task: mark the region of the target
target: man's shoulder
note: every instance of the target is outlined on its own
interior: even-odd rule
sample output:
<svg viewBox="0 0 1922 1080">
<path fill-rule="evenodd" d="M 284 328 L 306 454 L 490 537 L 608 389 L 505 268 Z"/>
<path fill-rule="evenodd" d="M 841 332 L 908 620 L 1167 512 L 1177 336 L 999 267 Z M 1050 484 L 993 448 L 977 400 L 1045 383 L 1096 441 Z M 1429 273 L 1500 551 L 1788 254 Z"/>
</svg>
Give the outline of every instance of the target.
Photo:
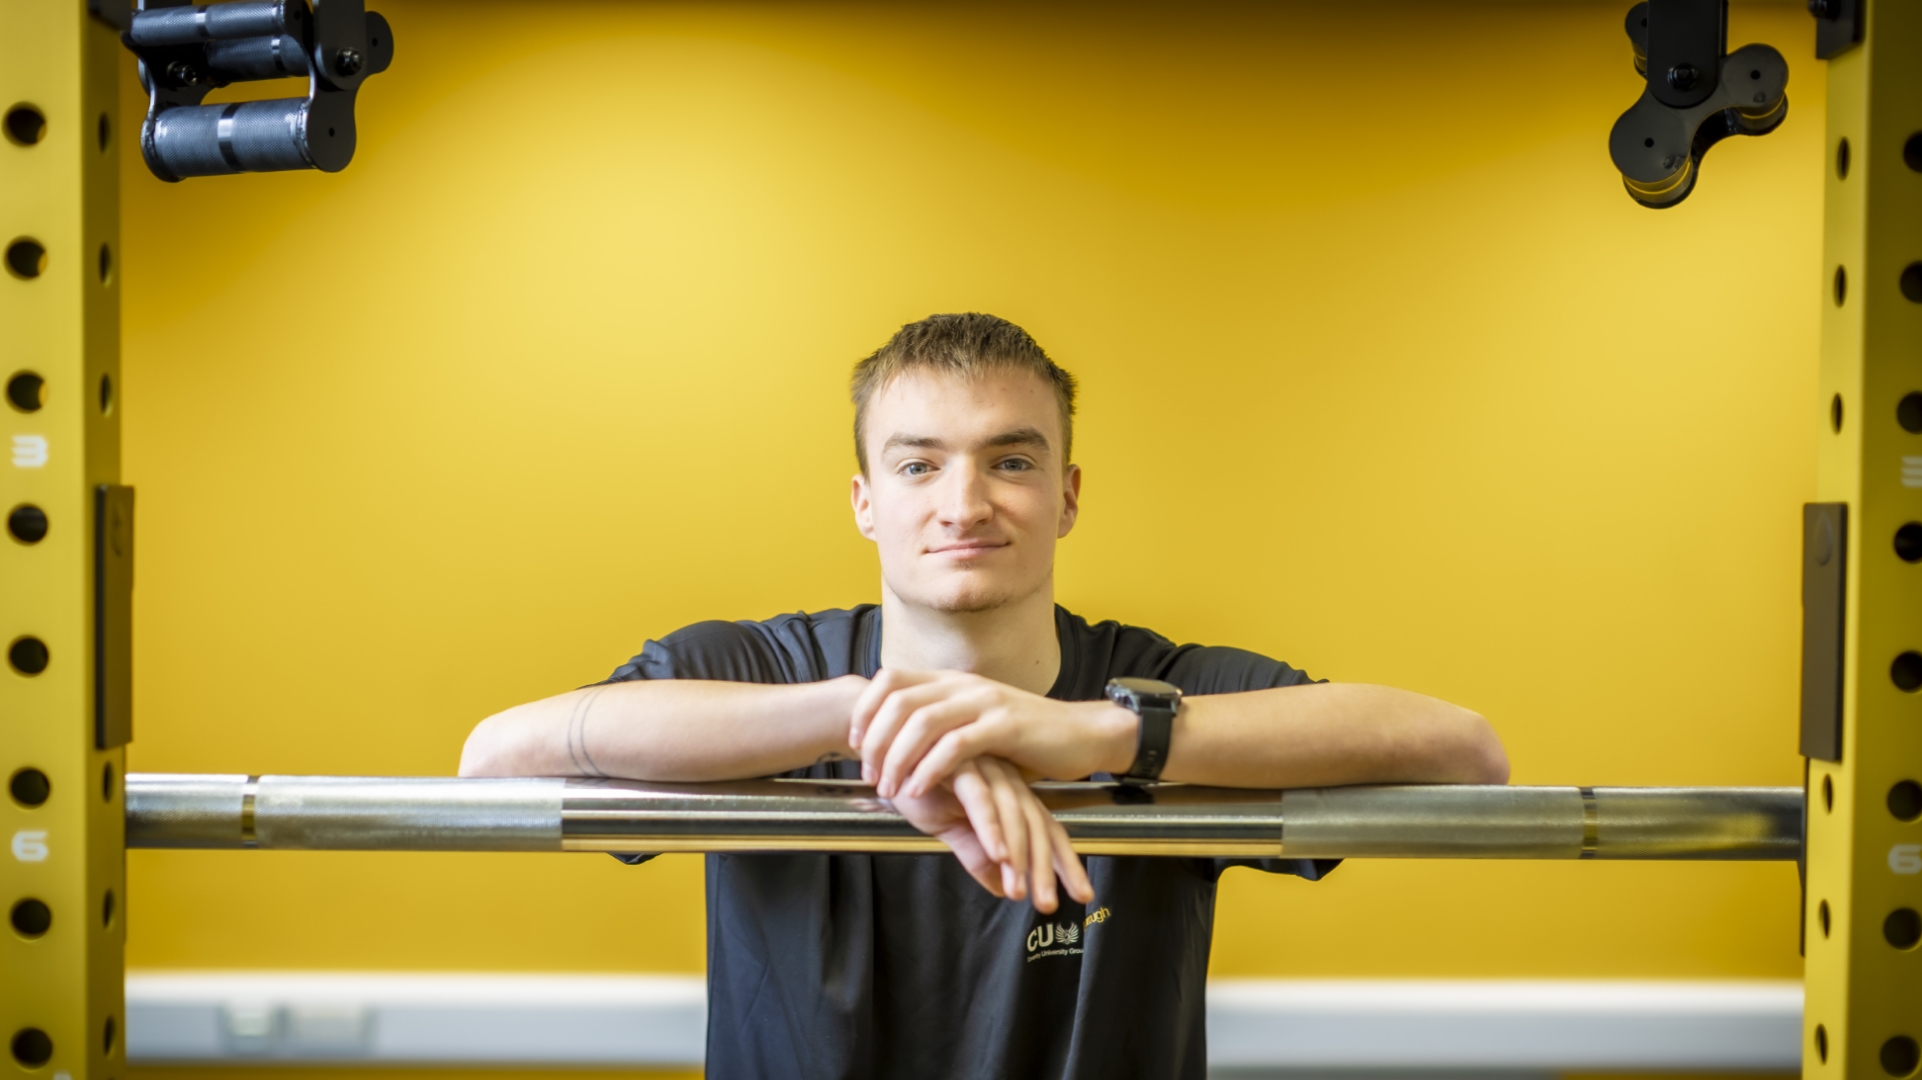
<svg viewBox="0 0 1922 1080">
<path fill-rule="evenodd" d="M 703 620 L 675 630 L 661 639 L 666 642 L 687 643 L 703 642 L 745 644 L 757 641 L 833 638 L 852 635 L 858 625 L 877 606 L 869 604 L 845 609 L 829 609 L 815 612 L 797 611 L 757 620 Z"/>
<path fill-rule="evenodd" d="M 1172 683 L 1190 694 L 1228 693 L 1285 686 L 1312 681 L 1305 672 L 1259 652 L 1227 646 L 1175 643 L 1172 639 L 1148 628 L 1110 620 L 1093 623 L 1063 608 L 1056 608 L 1065 660 L 1073 659 L 1072 685 L 1061 688 L 1069 699 L 1097 699 L 1109 678 L 1128 676 L 1153 678 Z"/>
<path fill-rule="evenodd" d="M 852 608 L 782 614 L 763 620 L 707 620 L 691 624 L 645 644 L 642 652 L 617 669 L 609 681 L 668 678 L 682 678 L 779 684 L 818 681 L 860 671 L 871 633 L 875 605 L 859 605 Z"/>
</svg>

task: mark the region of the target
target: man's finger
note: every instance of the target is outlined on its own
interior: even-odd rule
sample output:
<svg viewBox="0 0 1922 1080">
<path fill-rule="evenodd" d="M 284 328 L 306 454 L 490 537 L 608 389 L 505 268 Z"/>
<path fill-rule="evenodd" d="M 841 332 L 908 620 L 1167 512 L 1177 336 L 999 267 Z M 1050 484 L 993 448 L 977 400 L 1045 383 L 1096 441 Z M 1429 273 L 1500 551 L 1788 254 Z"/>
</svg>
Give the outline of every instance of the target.
<svg viewBox="0 0 1922 1080">
<path fill-rule="evenodd" d="M 883 668 L 878 671 L 858 698 L 850 714 L 850 746 L 858 750 L 875 714 L 890 694 L 905 687 L 934 679 L 939 674 Z"/>
<path fill-rule="evenodd" d="M 880 770 L 877 789 L 884 797 L 893 797 L 936 741 L 954 729 L 968 726 L 980 716 L 982 701 L 975 694 L 956 697 L 943 697 L 920 707 L 911 713 L 892 738 Z"/>
<path fill-rule="evenodd" d="M 921 797 L 948 778 L 959 768 L 974 759 L 989 755 L 999 756 L 1001 727 L 985 717 L 973 723 L 951 729 L 941 736 L 928 751 L 901 787 L 911 797 Z"/>
<path fill-rule="evenodd" d="M 1072 898 L 1084 904 L 1094 899 L 1092 885 L 1084 865 L 1076 852 L 1064 827 L 1050 815 L 1049 827 L 1054 855 L 1054 868 L 1060 880 Z"/>
<path fill-rule="evenodd" d="M 895 677 L 894 672 L 885 668 L 878 671 L 858 697 L 850 715 L 849 746 L 859 751 L 867 726 L 871 721 L 875 711 L 891 690 L 891 685 Z"/>
<path fill-rule="evenodd" d="M 878 782 L 887 751 L 900 727 L 915 710 L 941 699 L 947 692 L 938 683 L 928 682 L 901 687 L 890 694 L 875 712 L 866 729 L 860 750 L 863 764 L 863 777 L 870 782 Z"/>
<path fill-rule="evenodd" d="M 987 781 L 995 799 L 1007 849 L 1004 861 L 1010 872 L 1004 878 L 1012 878 L 1012 885 L 1006 890 L 1009 898 L 1019 900 L 1028 895 L 1024 881 L 1030 861 L 1028 849 L 1028 824 L 1022 805 L 1018 779 L 1011 781 L 1009 771 L 996 759 L 981 759 L 979 763 L 980 772 Z"/>
<path fill-rule="evenodd" d="M 879 670 L 858 698 L 850 718 L 850 745 L 858 749 L 871 734 L 874 718 L 892 694 L 911 684 L 911 673 L 886 668 Z"/>
<path fill-rule="evenodd" d="M 1052 913 L 1058 906 L 1056 883 L 1054 871 L 1054 853 L 1049 830 L 1052 819 L 1030 788 L 1024 791 L 1024 810 L 1029 828 L 1031 859 L 1030 875 L 1032 903 L 1036 910 L 1045 914 Z"/>
<path fill-rule="evenodd" d="M 956 771 L 951 784 L 952 790 L 966 812 L 970 823 L 988 857 L 999 862 L 1005 862 L 1007 855 L 1006 841 L 1000 824 L 998 807 L 987 783 L 973 763 L 969 761 Z"/>
<path fill-rule="evenodd" d="M 1009 892 L 1009 898 L 1017 900 L 1028 899 L 1045 912 L 1055 909 L 1052 867 L 1052 852 L 1048 837 L 1036 816 L 1047 817 L 1031 789 L 1014 766 L 1005 760 L 993 757 L 982 757 L 976 761 L 984 776 L 989 778 L 1002 808 L 1001 823 L 1010 847 L 1007 863 L 1019 886 Z"/>
<path fill-rule="evenodd" d="M 941 833 L 940 839 L 947 845 L 964 868 L 981 886 L 995 896 L 1005 898 L 1006 893 L 1000 871 L 1002 864 L 991 858 L 983 851 L 975 834 L 972 830 L 964 826 Z"/>
<path fill-rule="evenodd" d="M 1061 879 L 1072 895 L 1084 902 L 1093 898 L 1092 887 L 1063 827 L 1048 812 L 1036 794 L 1022 778 L 1021 770 L 999 757 L 985 756 L 973 761 L 979 771 L 994 782 L 996 793 L 1013 795 L 1020 804 L 1022 821 L 1026 824 L 1032 860 L 1024 865 L 1024 873 L 1029 879 L 1029 894 L 1036 909 L 1049 914 L 1059 906 L 1055 883 L 1057 868 L 1061 873 Z M 1013 832 L 1008 813 L 1003 813 L 1004 829 Z M 1010 889 L 1009 898 L 1022 899 Z"/>
</svg>

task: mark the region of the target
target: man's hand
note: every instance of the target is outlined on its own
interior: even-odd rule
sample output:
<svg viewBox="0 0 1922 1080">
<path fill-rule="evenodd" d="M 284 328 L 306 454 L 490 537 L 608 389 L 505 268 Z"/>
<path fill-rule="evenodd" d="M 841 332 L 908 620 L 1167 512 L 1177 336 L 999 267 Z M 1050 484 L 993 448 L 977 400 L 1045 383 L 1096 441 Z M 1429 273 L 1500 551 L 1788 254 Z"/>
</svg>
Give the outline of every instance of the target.
<svg viewBox="0 0 1922 1080">
<path fill-rule="evenodd" d="M 1137 721 L 1132 713 L 1109 702 L 1063 702 L 1033 694 L 978 675 L 954 671 L 916 672 L 882 669 L 859 698 L 852 713 L 849 744 L 861 753 L 863 775 L 883 797 L 924 797 L 970 759 L 989 755 L 1013 762 L 1029 775 L 1053 779 L 1080 779 L 1095 772 L 1125 770 L 1135 751 Z"/>
<path fill-rule="evenodd" d="M 913 826 L 945 843 L 979 884 L 995 895 L 1016 900 L 1028 899 L 1043 914 L 1057 909 L 1056 875 L 1071 897 L 1086 904 L 1094 896 L 1091 883 L 1065 832 L 1012 765 L 992 757 L 962 763 L 947 784 L 937 785 L 927 795 L 895 797 L 892 804 Z"/>
</svg>

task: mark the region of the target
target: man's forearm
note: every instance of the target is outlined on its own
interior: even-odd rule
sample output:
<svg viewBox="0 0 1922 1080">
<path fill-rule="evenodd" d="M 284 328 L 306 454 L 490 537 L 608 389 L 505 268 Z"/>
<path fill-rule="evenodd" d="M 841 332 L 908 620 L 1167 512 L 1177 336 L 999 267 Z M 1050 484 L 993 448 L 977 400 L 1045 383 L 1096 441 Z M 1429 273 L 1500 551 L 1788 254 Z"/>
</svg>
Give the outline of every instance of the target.
<svg viewBox="0 0 1922 1080">
<path fill-rule="evenodd" d="M 1507 756 L 1491 727 L 1476 713 L 1425 695 L 1381 686 L 1331 683 L 1184 699 L 1176 718 L 1164 780 L 1237 787 L 1299 787 L 1375 783 L 1505 783 L 1508 775 Z M 1127 768 L 1135 751 L 1134 726 L 1125 724 L 1122 737 L 1109 740 L 1108 761 L 1117 773 Z"/>
<path fill-rule="evenodd" d="M 512 708 L 482 721 L 466 740 L 460 767 L 461 776 L 608 776 L 657 781 L 708 781 L 766 776 L 811 764 L 825 757 L 847 755 L 848 715 L 866 680 L 846 677 L 822 682 L 780 686 L 692 680 L 635 681 L 586 688 Z"/>
</svg>

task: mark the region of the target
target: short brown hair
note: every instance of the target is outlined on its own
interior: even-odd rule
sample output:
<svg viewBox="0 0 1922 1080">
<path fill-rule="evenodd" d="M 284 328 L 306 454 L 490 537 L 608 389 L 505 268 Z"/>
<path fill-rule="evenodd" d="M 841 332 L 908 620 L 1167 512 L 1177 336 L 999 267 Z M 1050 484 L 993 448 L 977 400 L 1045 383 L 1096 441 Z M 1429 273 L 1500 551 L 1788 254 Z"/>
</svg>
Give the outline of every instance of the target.
<svg viewBox="0 0 1922 1080">
<path fill-rule="evenodd" d="M 896 379 L 913 370 L 928 370 L 971 377 L 995 369 L 1011 369 L 1031 372 L 1053 387 L 1059 408 L 1063 431 L 1062 464 L 1070 462 L 1076 383 L 1072 375 L 1054 363 L 1026 331 L 1007 320 L 984 313 L 935 314 L 903 326 L 885 345 L 855 365 L 851 380 L 850 395 L 855 408 L 854 433 L 857 458 L 862 474 L 867 472 L 865 432 L 868 409 L 873 397 Z"/>
</svg>

